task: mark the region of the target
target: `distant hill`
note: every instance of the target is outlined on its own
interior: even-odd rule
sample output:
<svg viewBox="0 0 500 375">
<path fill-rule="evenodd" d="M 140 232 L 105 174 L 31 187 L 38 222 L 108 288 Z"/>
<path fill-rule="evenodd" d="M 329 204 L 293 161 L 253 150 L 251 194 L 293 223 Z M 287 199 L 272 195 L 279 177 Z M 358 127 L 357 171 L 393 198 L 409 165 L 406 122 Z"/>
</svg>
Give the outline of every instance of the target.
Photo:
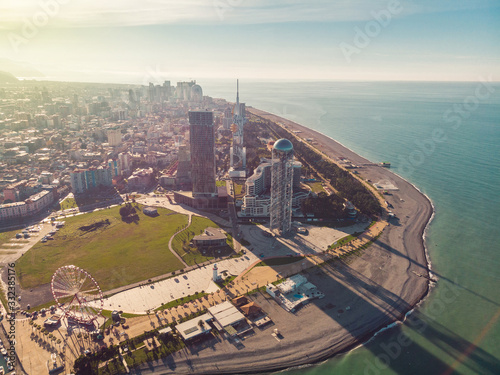
<svg viewBox="0 0 500 375">
<path fill-rule="evenodd" d="M 0 71 L 0 83 L 11 83 L 18 82 L 18 79 L 13 75 L 11 73 L 5 72 Z"/>
<path fill-rule="evenodd" d="M 32 78 L 37 77 L 44 77 L 45 75 L 34 67 L 29 63 L 20 61 L 16 61 L 5 58 L 0 58 L 0 71 L 9 72 L 16 77 L 28 77 Z"/>
</svg>

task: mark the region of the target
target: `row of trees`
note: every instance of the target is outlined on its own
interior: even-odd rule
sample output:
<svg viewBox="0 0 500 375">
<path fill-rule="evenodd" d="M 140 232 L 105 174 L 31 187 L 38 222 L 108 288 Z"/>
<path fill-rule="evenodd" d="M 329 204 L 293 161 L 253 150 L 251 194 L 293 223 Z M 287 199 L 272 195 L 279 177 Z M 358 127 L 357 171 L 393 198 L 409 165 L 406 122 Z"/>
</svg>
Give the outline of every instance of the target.
<svg viewBox="0 0 500 375">
<path fill-rule="evenodd" d="M 320 192 L 316 198 L 309 197 L 304 200 L 301 207 L 303 213 L 307 214 L 310 213 L 314 214 L 316 217 L 332 219 L 338 219 L 345 218 L 346 216 L 343 205 L 344 202 L 342 198 L 334 194 L 328 195 L 324 192 Z"/>
<path fill-rule="evenodd" d="M 261 140 L 258 138 L 263 138 L 265 139 L 270 138 L 271 135 L 269 129 L 258 126 L 260 125 L 259 121 L 250 120 L 250 124 L 244 127 L 244 145 L 247 150 L 247 170 L 253 171 L 260 163 L 260 158 L 263 157 L 271 158 L 271 152 L 267 150 L 266 146 L 262 144 Z"/>
<path fill-rule="evenodd" d="M 266 125 L 280 138 L 287 138 L 293 143 L 295 155 L 305 163 L 314 166 L 315 169 L 324 176 L 339 193 L 340 197 L 350 201 L 363 213 L 372 217 L 380 214 L 381 208 L 379 201 L 376 198 L 363 184 L 348 172 L 344 170 L 332 162 L 323 158 L 321 154 L 303 142 L 297 141 L 293 135 L 273 122 L 265 120 Z M 333 208 L 335 208 L 336 204 L 334 199 L 330 202 L 325 202 Z"/>
</svg>

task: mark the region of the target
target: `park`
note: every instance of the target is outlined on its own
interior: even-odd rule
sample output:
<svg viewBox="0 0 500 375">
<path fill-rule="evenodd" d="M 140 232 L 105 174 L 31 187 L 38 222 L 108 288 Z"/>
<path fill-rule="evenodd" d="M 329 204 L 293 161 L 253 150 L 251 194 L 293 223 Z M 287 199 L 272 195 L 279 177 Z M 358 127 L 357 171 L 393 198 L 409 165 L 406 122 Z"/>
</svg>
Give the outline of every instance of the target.
<svg viewBox="0 0 500 375">
<path fill-rule="evenodd" d="M 142 205 L 134 202 L 135 220 L 125 220 L 120 214 L 120 206 L 66 218 L 65 225 L 54 234 L 54 240 L 43 243 L 38 243 L 18 261 L 16 267 L 21 288 L 28 289 L 50 283 L 50 279 L 55 270 L 64 265 L 71 264 L 84 268 L 95 276 L 104 291 L 116 288 L 180 270 L 186 266 L 169 250 L 168 244 L 172 236 L 179 232 L 174 238 L 175 248 L 183 256 L 182 240 L 187 241 L 195 235 L 201 234 L 206 227 L 218 227 L 211 220 L 194 216 L 192 223 L 185 231 L 188 221 L 188 215 L 177 213 L 165 208 L 157 208 L 158 215 L 154 217 L 142 213 Z M 211 259 L 204 256 L 195 249 L 191 249 L 186 263 L 202 262 Z"/>
</svg>

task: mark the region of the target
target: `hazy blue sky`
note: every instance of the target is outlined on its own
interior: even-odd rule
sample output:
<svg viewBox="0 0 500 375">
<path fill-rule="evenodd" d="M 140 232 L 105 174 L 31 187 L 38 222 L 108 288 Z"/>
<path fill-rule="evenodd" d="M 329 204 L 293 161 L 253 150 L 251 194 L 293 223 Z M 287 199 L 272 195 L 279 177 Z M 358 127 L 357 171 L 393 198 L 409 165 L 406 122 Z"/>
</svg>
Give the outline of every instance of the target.
<svg viewBox="0 0 500 375">
<path fill-rule="evenodd" d="M 180 1 L 162 0 L 137 1 L 127 0 L 5 0 L 0 3 L 0 70 L 5 59 L 29 63 L 45 74 L 59 79 L 140 82 L 196 78 L 299 79 L 386 80 L 476 80 L 481 76 L 500 80 L 500 5 L 498 1 L 476 0 L 414 0 L 387 1 L 371 0 L 184 0 Z"/>
</svg>

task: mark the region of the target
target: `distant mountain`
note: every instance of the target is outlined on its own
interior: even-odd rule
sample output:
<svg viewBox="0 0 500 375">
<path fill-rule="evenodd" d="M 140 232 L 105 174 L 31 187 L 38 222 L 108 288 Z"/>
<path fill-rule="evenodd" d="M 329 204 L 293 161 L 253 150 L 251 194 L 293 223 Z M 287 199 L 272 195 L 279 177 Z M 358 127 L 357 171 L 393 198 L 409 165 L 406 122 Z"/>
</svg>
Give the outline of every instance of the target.
<svg viewBox="0 0 500 375">
<path fill-rule="evenodd" d="M 18 79 L 10 73 L 0 71 L 0 83 L 11 83 L 18 82 Z"/>
<path fill-rule="evenodd" d="M 9 72 L 16 77 L 27 77 L 31 78 L 40 77 L 44 77 L 45 75 L 30 64 L 30 63 L 11 60 L 6 58 L 0 58 L 0 71 L 5 71 Z"/>
</svg>

